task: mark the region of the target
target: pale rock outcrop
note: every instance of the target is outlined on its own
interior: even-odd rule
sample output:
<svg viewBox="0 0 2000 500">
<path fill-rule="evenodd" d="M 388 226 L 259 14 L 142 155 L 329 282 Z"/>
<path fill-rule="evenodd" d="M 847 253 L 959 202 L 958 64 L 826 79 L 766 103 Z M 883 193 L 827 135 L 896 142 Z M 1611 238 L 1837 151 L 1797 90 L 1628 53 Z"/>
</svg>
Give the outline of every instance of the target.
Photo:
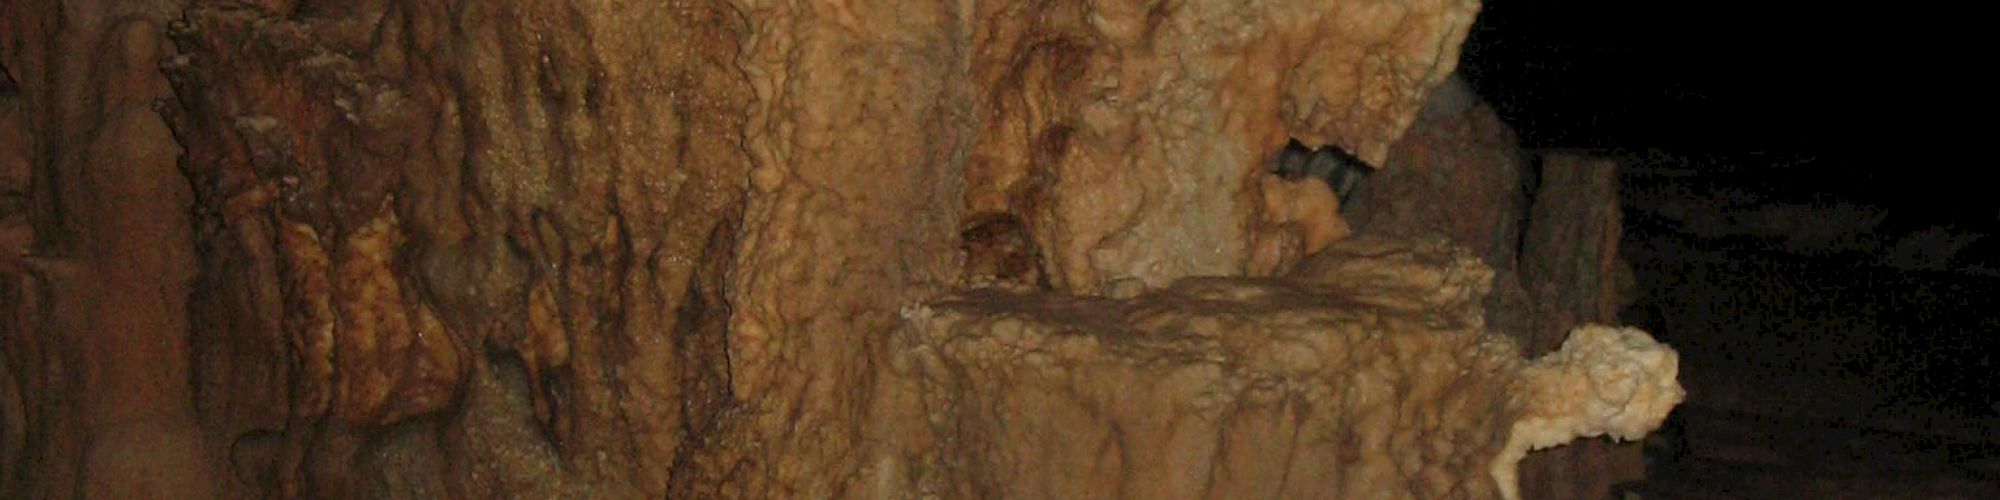
<svg viewBox="0 0 2000 500">
<path fill-rule="evenodd" d="M 963 497 L 1034 498 L 1516 498 L 1515 467 L 1528 450 L 1604 434 L 1632 440 L 1658 425 L 1681 398 L 1674 352 L 1637 330 L 1589 326 L 1575 330 L 1561 351 L 1523 363 L 1513 339 L 1480 328 L 1481 300 L 1491 274 L 1470 255 L 1438 243 L 1369 242 L 1337 245 L 1287 280 L 1194 278 L 1127 300 L 979 290 L 908 308 L 891 348 L 879 420 L 904 423 L 879 426 L 875 453 L 862 473 L 876 493 Z"/>
<path fill-rule="evenodd" d="M 1517 463 L 1530 450 L 1554 447 L 1581 438 L 1608 436 L 1623 441 L 1635 441 L 1658 428 L 1669 412 L 1685 399 L 1685 392 L 1678 382 L 1678 355 L 1671 348 L 1659 343 L 1641 330 L 1590 325 L 1570 331 L 1560 350 L 1531 362 L 1520 374 L 1522 386 L 1511 392 L 1523 414 L 1516 417 L 1505 448 L 1493 464 L 1493 473 L 1506 498 L 1518 498 Z"/>
</svg>

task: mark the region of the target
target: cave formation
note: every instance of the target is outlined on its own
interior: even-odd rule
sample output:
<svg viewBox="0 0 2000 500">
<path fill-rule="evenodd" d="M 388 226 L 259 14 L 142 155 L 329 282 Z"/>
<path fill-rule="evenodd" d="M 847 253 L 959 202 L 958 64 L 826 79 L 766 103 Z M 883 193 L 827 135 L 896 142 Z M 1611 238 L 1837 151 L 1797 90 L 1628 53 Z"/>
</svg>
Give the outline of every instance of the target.
<svg viewBox="0 0 2000 500">
<path fill-rule="evenodd" d="M 0 494 L 10 498 L 1126 497 L 1588 497 L 1645 475 L 1638 440 L 1682 400 L 1675 350 L 1618 323 L 1621 221 L 1616 161 L 1583 153 L 1532 154 L 1454 70 L 1480 5 L 1473 0 L 856 3 L 686 0 L 630 3 L 510 1 L 288 2 L 0 0 Z M 1377 171 L 1343 204 L 1325 184 L 1280 178 L 1266 167 L 1290 143 L 1345 150 Z"/>
</svg>

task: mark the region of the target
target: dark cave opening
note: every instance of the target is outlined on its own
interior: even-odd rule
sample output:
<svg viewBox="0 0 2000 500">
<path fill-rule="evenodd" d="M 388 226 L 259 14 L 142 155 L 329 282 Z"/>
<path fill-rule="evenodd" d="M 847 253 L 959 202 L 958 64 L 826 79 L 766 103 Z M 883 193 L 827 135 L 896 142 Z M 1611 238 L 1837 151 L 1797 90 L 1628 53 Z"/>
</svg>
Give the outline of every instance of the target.
<svg viewBox="0 0 2000 500">
<path fill-rule="evenodd" d="M 1308 179 L 1324 182 L 1333 192 L 1343 207 L 1353 198 L 1355 192 L 1376 169 L 1346 150 L 1332 144 L 1310 149 L 1296 139 L 1291 139 L 1274 157 L 1269 170 L 1290 182 Z"/>
<path fill-rule="evenodd" d="M 1919 169 L 1962 162 L 1961 131 L 1886 125 L 1940 122 L 1930 115 L 1961 83 L 1906 78 L 1922 62 L 1898 59 L 1858 72 L 1853 65 L 1885 37 L 1853 37 L 1851 32 L 1899 17 L 1830 8 L 1804 14 L 1788 6 L 1733 7 L 1722 17 L 1706 3 L 1637 5 L 1572 1 L 1536 2 L 1489 0 L 1466 43 L 1460 71 L 1515 130 L 1526 149 L 1579 148 L 1619 159 L 1624 234 L 1619 253 L 1639 285 L 1619 321 L 1648 330 L 1680 351 L 1688 400 L 1647 448 L 1652 480 L 1631 490 L 1645 498 L 1881 497 L 1979 497 L 2000 490 L 2000 404 L 1993 352 L 2000 339 L 2000 238 L 2000 207 L 1970 169 Z M 1895 36 L 1895 48 L 1947 42 L 1943 34 Z"/>
</svg>

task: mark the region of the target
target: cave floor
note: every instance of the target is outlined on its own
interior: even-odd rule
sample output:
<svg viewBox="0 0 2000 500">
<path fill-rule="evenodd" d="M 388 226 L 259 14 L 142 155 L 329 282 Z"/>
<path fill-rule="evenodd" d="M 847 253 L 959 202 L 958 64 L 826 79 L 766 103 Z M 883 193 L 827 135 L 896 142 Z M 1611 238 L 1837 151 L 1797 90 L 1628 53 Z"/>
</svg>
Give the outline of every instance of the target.
<svg viewBox="0 0 2000 500">
<path fill-rule="evenodd" d="M 1879 250 L 1892 243 L 1861 243 L 1833 249 L 1802 248 L 1796 235 L 1762 234 L 1735 224 L 1776 205 L 1826 206 L 1839 202 L 1783 191 L 1782 184 L 1626 173 L 1626 233 L 1622 251 L 1633 269 L 1638 295 L 1620 317 L 1623 322 L 1646 329 L 1680 351 L 1688 400 L 1669 423 L 1679 428 L 1680 442 L 1656 438 L 1649 443 L 1650 480 L 1625 486 L 1625 498 L 2000 498 L 2000 381 L 1993 377 L 2000 341 L 2000 278 L 1948 269 L 1908 269 L 1882 265 Z M 1976 262 L 1991 256 L 1964 254 L 1953 262 Z M 1717 196 L 1734 200 L 1719 208 L 1712 206 Z M 1852 238 L 1896 238 L 1882 235 L 1848 235 Z"/>
<path fill-rule="evenodd" d="M 1871 428 L 1848 422 L 1777 417 L 1696 407 L 1683 407 L 1680 415 L 1683 437 L 1680 451 L 1648 449 L 1654 468 L 1648 481 L 1625 488 L 1633 497 L 1647 499 L 1710 498 L 2000 498 L 2000 445 L 1988 440 Z"/>
</svg>

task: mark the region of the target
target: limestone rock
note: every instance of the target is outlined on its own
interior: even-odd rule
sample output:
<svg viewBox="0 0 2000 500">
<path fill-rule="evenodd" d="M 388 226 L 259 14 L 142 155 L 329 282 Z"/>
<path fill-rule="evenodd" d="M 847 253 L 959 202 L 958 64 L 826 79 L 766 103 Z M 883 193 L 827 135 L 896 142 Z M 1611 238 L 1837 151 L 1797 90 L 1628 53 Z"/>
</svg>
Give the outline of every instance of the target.
<svg viewBox="0 0 2000 500">
<path fill-rule="evenodd" d="M 1370 304 L 1406 310 L 1434 310 L 1451 315 L 1474 328 L 1484 328 L 1484 315 L 1479 306 L 1492 289 L 1493 271 L 1462 247 L 1441 238 L 1404 240 L 1366 236 L 1343 241 L 1312 257 L 1298 267 L 1290 276 L 1305 282 L 1351 291 L 1358 300 L 1368 300 Z"/>
<path fill-rule="evenodd" d="M 1433 90 L 1409 132 L 1396 144 L 1388 164 L 1365 183 L 1342 215 L 1351 219 L 1360 238 L 1442 238 L 1468 248 L 1493 269 L 1492 292 L 1485 297 L 1488 327 L 1522 340 L 1529 356 L 1555 350 L 1572 328 L 1587 323 L 1611 323 L 1615 300 L 1605 295 L 1619 260 L 1616 250 L 1618 224 L 1615 168 L 1607 163 L 1572 154 L 1550 154 L 1540 160 L 1516 147 L 1514 135 L 1461 79 L 1454 77 Z M 1536 498 L 1600 498 L 1608 494 L 1610 484 L 1639 475 L 1637 446 L 1594 441 L 1528 456 L 1522 472 L 1525 496 Z M 1534 194 L 1536 202 L 1530 214 L 1527 195 Z M 1539 182 L 1526 181 L 1539 171 Z"/>
<path fill-rule="evenodd" d="M 1420 0 L 1416 1 L 1310 2 L 1074 3 L 1045 8 L 1006 2 L 975 4 L 967 40 L 975 106 L 969 111 L 981 124 L 965 159 L 965 210 L 971 214 L 1008 214 L 1021 219 L 1046 259 L 1050 282 L 1059 289 L 1099 294 L 1126 280 L 1154 288 L 1183 276 L 1274 274 L 1324 245 L 1335 215 L 1321 210 L 1312 220 L 1266 214 L 1272 207 L 1325 206 L 1329 194 L 1272 190 L 1263 167 L 1293 137 L 1312 147 L 1336 143 L 1378 166 L 1415 116 L 1426 90 L 1445 80 L 1477 7 L 1473 1 Z"/>
<path fill-rule="evenodd" d="M 166 15 L 177 2 L 128 2 L 6 2 L 0 10 L 0 126 L 0 298 L 0 345 L 10 392 L 0 450 L 0 497 L 210 497 L 213 477 L 191 399 L 187 303 L 195 270 L 188 186 L 176 163 L 182 149 L 154 109 L 155 100 L 170 95 L 156 64 L 172 50 L 162 33 Z"/>
<path fill-rule="evenodd" d="M 1658 428 L 1670 411 L 1685 399 L 1685 392 L 1678 383 L 1678 355 L 1670 348 L 1658 343 L 1643 331 L 1591 325 L 1572 330 L 1560 350 L 1533 361 L 1521 374 L 1523 387 L 1513 394 L 1524 413 L 1516 418 L 1503 454 L 1494 462 L 1494 477 L 1502 485 L 1504 497 L 1518 498 L 1515 465 L 1529 450 L 1550 447 L 1586 437 L 1608 436 L 1625 441 L 1633 441 Z"/>
<path fill-rule="evenodd" d="M 694 460 L 712 475 L 751 470 L 712 494 L 834 496 L 854 490 L 862 412 L 873 405 L 867 373 L 886 358 L 885 333 L 897 329 L 896 309 L 975 279 L 1088 294 L 1133 295 L 1188 275 L 1278 274 L 1340 233 L 1336 212 L 1294 210 L 1331 202 L 1330 192 L 1263 192 L 1263 166 L 1291 135 L 1314 144 L 1339 142 L 1378 161 L 1416 113 L 1424 90 L 1448 75 L 1477 5 L 1471 1 L 1324 2 L 1069 3 L 859 4 L 747 2 L 743 10 L 752 29 L 741 65 L 755 92 L 744 143 L 755 167 L 731 281 L 730 380 L 743 419 L 718 441 L 736 443 Z"/>
<path fill-rule="evenodd" d="M 1518 330 L 1529 355 L 1538 355 L 1555 350 L 1570 331 L 1581 324 L 1613 322 L 1619 304 L 1617 272 L 1624 265 L 1617 248 L 1622 233 L 1616 162 L 1569 152 L 1548 152 L 1542 156 L 1539 187 L 1523 238 L 1518 277 L 1523 293 L 1516 303 L 1495 310 L 1508 317 L 1498 321 Z M 1640 447 L 1636 443 L 1614 444 L 1599 439 L 1530 456 L 1522 469 L 1524 496 L 1542 498 L 1597 498 L 1609 494 L 1613 484 L 1643 477 L 1644 470 Z"/>
<path fill-rule="evenodd" d="M 190 147 L 185 161 L 202 218 L 203 288 L 195 313 L 205 423 L 220 448 L 258 450 L 228 464 L 240 494 L 312 491 L 395 496 L 394 485 L 443 484 L 473 497 L 530 484 L 613 496 L 661 496 L 668 491 L 670 472 L 714 426 L 727 400 L 722 283 L 734 251 L 749 163 L 741 148 L 748 87 L 733 61 L 746 28 L 731 6 L 710 2 L 655 4 L 633 9 L 537 2 L 450 2 L 366 3 L 296 10 L 284 1 L 257 6 L 219 3 L 191 8 L 174 32 L 184 54 L 164 64 L 176 84 L 175 129 Z M 345 464 L 444 463 L 443 470 L 497 472 L 453 475 L 450 481 L 371 482 L 368 478 L 420 472 L 367 470 Z M 410 429 L 394 460 L 359 460 L 380 454 L 363 438 L 383 425 Z M 533 418 L 522 420 L 504 404 L 530 400 Z M 520 367 L 522 377 L 500 377 L 501 365 Z M 477 438 L 526 435 L 551 441 Z M 486 396 L 465 397 L 469 385 Z"/>
<path fill-rule="evenodd" d="M 1477 301 L 1447 307 L 1387 308 L 1374 303 L 1424 304 L 1422 297 L 1384 298 L 1413 290 L 1361 293 L 1282 281 L 1186 279 L 1165 290 L 1123 300 L 993 291 L 974 292 L 906 309 L 907 326 L 894 337 L 883 401 L 903 402 L 912 408 L 885 407 L 873 416 L 904 424 L 881 425 L 862 491 L 882 495 L 1026 498 L 1485 498 L 1517 498 L 1514 467 L 1529 448 L 1607 433 L 1630 439 L 1658 426 L 1681 396 L 1674 353 L 1635 329 L 1579 328 L 1562 351 L 1529 364 L 1518 359 L 1513 339 L 1488 333 L 1456 319 L 1478 310 Z"/>
<path fill-rule="evenodd" d="M 1528 209 L 1523 177 L 1527 159 L 1517 147 L 1514 134 L 1492 108 L 1483 103 L 1462 78 L 1455 75 L 1433 91 L 1409 131 L 1394 146 L 1388 164 L 1365 181 L 1344 213 L 1359 232 L 1380 236 L 1414 238 L 1443 236 L 1474 251 L 1479 258 L 1502 274 L 1514 273 L 1521 231 Z"/>
<path fill-rule="evenodd" d="M 809 497 L 1032 494 L 1340 493 L 1397 480 L 1404 495 L 1493 495 L 1487 467 L 1525 406 L 1514 343 L 1485 333 L 1476 303 L 1493 279 L 1472 253 L 1426 240 L 1346 239 L 1350 229 L 1326 188 L 1277 181 L 1262 168 L 1288 140 L 1340 146 L 1380 166 L 1448 74 L 1477 7 L 1475 0 L 858 3 L 697 0 L 639 3 L 425 0 L 394 2 L 0 0 L 0 341 L 0 496 L 332 497 Z M 1030 430 L 1103 444 L 1083 455 Z"/>
</svg>

